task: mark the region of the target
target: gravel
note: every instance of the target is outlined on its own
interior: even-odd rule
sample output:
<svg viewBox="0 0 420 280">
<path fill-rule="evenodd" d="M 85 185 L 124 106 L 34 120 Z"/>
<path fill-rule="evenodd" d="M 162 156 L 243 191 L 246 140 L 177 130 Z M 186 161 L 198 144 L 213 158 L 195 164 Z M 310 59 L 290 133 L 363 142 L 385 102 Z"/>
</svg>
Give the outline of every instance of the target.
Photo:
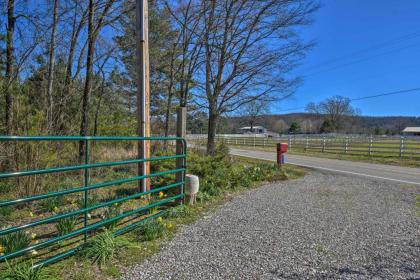
<svg viewBox="0 0 420 280">
<path fill-rule="evenodd" d="M 416 207 L 416 194 L 420 194 L 420 187 L 358 177 L 312 171 L 302 179 L 269 184 L 242 194 L 228 202 L 214 213 L 190 226 L 183 228 L 172 241 L 168 242 L 164 249 L 149 260 L 128 269 L 122 279 L 312 279 L 316 278 L 351 279 L 420 279 L 420 251 L 419 216 Z"/>
</svg>

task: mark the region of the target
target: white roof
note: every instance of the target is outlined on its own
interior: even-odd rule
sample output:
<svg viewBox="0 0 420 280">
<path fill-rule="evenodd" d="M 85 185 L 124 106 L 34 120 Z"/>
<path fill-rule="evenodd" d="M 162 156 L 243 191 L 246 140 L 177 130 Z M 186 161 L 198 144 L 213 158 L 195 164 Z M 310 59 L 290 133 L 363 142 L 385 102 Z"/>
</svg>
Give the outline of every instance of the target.
<svg viewBox="0 0 420 280">
<path fill-rule="evenodd" d="M 252 128 L 255 129 L 266 129 L 264 127 L 260 126 L 253 126 Z M 251 129 L 251 127 L 250 126 L 239 128 L 242 130 L 247 130 Z"/>
<path fill-rule="evenodd" d="M 420 127 L 406 127 L 403 131 L 403 132 L 408 133 L 414 133 L 412 132 L 416 133 L 420 133 Z"/>
</svg>

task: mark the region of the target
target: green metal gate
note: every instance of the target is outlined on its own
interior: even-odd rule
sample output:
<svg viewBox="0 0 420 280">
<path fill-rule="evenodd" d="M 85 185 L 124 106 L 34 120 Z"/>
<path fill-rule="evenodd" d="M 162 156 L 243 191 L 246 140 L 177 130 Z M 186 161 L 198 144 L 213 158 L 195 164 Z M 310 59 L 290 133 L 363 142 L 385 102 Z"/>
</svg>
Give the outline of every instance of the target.
<svg viewBox="0 0 420 280">
<path fill-rule="evenodd" d="M 15 178 L 70 171 L 81 171 L 84 183 L 82 186 L 67 188 L 57 191 L 43 193 L 35 195 L 6 200 L 0 198 L 0 207 L 27 207 L 30 203 L 77 193 L 82 194 L 83 201 L 79 208 L 62 213 L 53 213 L 49 216 L 25 222 L 21 224 L 10 226 L 0 225 L 0 238 L 9 235 L 54 223 L 66 218 L 74 217 L 78 220 L 79 226 L 70 232 L 60 235 L 56 233 L 31 242 L 29 246 L 10 252 L 3 252 L 0 256 L 0 262 L 7 261 L 15 258 L 26 257 L 37 250 L 41 250 L 46 253 L 36 257 L 37 261 L 35 267 L 47 265 L 72 255 L 79 251 L 89 238 L 89 234 L 102 229 L 112 223 L 122 223 L 113 232 L 114 236 L 118 236 L 134 229 L 143 223 L 162 216 L 170 207 L 183 202 L 186 167 L 186 142 L 183 138 L 171 137 L 84 137 L 38 136 L 32 137 L 0 136 L 0 144 L 12 146 L 19 142 L 36 141 L 37 143 L 43 141 L 55 141 L 67 142 L 71 141 L 79 143 L 83 141 L 85 161 L 81 164 L 33 170 L 28 170 L 0 173 L 0 181 Z M 135 159 L 90 163 L 89 152 L 90 143 L 106 141 L 150 141 L 150 144 L 154 141 L 176 142 L 182 146 L 182 153 L 152 157 L 145 159 Z M 173 160 L 182 161 L 182 166 L 141 176 L 134 176 L 92 184 L 89 180 L 89 171 L 96 168 L 118 166 L 148 162 L 159 162 Z M 165 185 L 152 188 L 145 192 L 138 191 L 106 201 L 93 204 L 89 203 L 90 191 L 119 186 L 130 182 L 134 183 L 146 178 L 158 178 L 171 175 L 182 174 L 177 178 L 182 178 Z M 97 219 L 93 223 L 89 223 L 89 213 L 95 210 L 130 201 L 141 198 L 144 204 L 137 208 L 124 211 L 113 217 Z M 51 253 L 60 245 L 75 238 L 80 238 L 70 245 L 68 250 Z M 163 192 L 170 195 L 155 201 L 145 199 Z M 159 207 L 167 209 L 151 214 L 146 212 Z"/>
</svg>

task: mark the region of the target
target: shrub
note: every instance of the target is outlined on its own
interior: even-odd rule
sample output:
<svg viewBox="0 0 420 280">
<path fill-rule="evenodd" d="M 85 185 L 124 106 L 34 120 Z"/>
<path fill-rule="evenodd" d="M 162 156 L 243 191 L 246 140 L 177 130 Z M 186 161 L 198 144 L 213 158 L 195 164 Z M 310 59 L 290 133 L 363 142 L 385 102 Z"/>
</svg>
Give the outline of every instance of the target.
<svg viewBox="0 0 420 280">
<path fill-rule="evenodd" d="M 208 201 L 211 199 L 211 195 L 206 192 L 202 191 L 200 191 L 197 195 L 197 200 L 201 203 Z"/>
<path fill-rule="evenodd" d="M 41 206 L 44 211 L 51 212 L 58 212 L 60 207 L 64 205 L 64 197 L 62 196 L 56 196 L 58 197 L 54 197 L 46 199 L 41 205 Z"/>
<path fill-rule="evenodd" d="M 230 151 L 229 146 L 223 142 L 219 143 L 216 147 L 215 151 L 216 155 L 221 155 L 219 156 L 227 157 L 229 155 Z"/>
<path fill-rule="evenodd" d="M 138 230 L 138 232 L 142 241 L 150 241 L 154 240 L 158 238 L 161 238 L 165 236 L 167 232 L 167 230 L 165 226 L 162 222 L 156 221 L 151 221 L 142 225 Z"/>
<path fill-rule="evenodd" d="M 78 218 L 77 216 L 71 216 L 73 217 L 64 218 L 59 220 L 56 225 L 56 228 L 60 236 L 63 235 L 67 234 L 71 232 L 75 229 Z"/>
<path fill-rule="evenodd" d="M 18 232 L 11 233 L 7 235 L 3 236 L 0 237 L 0 244 L 4 249 L 6 254 L 14 252 L 27 247 L 30 245 L 31 239 L 30 235 L 22 231 L 18 231 Z"/>
<path fill-rule="evenodd" d="M 1 279 L 8 280 L 42 280 L 49 279 L 42 267 L 38 268 L 33 268 L 33 263 L 31 262 L 22 262 L 12 265 L 7 264 L 9 265 L 8 266 L 4 273 L 1 274 Z"/>
<path fill-rule="evenodd" d="M 97 264 L 102 265 L 108 262 L 114 258 L 123 248 L 127 246 L 127 244 L 124 240 L 115 238 L 110 231 L 106 231 L 100 234 L 93 238 L 88 241 L 85 246 L 81 252 L 81 255 L 85 258 L 90 260 Z"/>
</svg>

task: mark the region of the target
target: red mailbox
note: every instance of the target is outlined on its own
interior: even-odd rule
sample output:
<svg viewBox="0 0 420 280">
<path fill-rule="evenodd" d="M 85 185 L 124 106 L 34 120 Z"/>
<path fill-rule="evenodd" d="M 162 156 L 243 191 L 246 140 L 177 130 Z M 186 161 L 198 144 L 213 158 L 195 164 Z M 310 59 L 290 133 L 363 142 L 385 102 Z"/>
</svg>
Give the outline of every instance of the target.
<svg viewBox="0 0 420 280">
<path fill-rule="evenodd" d="M 284 153 L 286 153 L 288 149 L 288 144 L 286 143 L 278 143 L 277 146 L 277 162 L 280 167 L 283 163 L 284 165 Z"/>
</svg>

